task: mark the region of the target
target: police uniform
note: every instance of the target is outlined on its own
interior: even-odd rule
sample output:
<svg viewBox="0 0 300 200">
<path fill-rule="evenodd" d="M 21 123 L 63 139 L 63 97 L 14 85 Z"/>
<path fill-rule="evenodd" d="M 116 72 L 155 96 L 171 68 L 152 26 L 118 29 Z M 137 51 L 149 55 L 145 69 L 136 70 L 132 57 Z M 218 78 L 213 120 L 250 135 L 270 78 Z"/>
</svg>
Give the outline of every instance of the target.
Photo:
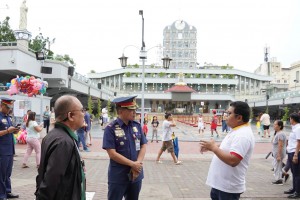
<svg viewBox="0 0 300 200">
<path fill-rule="evenodd" d="M 0 136 L 0 200 L 2 199 L 11 198 L 18 198 L 18 195 L 15 195 L 11 194 L 11 182 L 10 177 L 11 177 L 13 162 L 13 156 L 15 153 L 14 143 L 13 136 L 14 138 L 13 133 L 10 133 Z M 11 119 L 11 117 L 7 114 L 6 114 L 1 111 L 0 114 L 0 131 L 6 131 L 9 127 L 13 126 Z M 4 104 L 9 108 L 12 109 L 14 100 L 7 98 L 2 97 L 4 98 L 1 98 L 1 105 Z"/>
<path fill-rule="evenodd" d="M 105 129 L 103 139 L 103 149 L 115 149 L 117 153 L 133 161 L 137 161 L 138 156 L 141 146 L 147 143 L 146 138 L 142 132 L 142 129 L 140 123 L 133 121 L 129 121 L 127 125 L 119 118 L 110 123 Z M 110 158 L 110 162 L 108 172 L 108 200 L 117 200 L 122 199 L 125 195 L 125 199 L 132 200 L 138 199 L 139 194 L 144 176 L 142 170 L 137 178 L 133 182 L 132 180 L 131 167 L 117 163 L 117 162 L 111 159 Z M 124 107 L 128 109 L 133 109 L 135 110 L 137 106 L 134 100 L 135 96 L 131 97 L 125 97 L 117 98 L 112 101 L 118 106 Z M 128 188 L 130 188 L 130 192 L 128 192 Z"/>
</svg>

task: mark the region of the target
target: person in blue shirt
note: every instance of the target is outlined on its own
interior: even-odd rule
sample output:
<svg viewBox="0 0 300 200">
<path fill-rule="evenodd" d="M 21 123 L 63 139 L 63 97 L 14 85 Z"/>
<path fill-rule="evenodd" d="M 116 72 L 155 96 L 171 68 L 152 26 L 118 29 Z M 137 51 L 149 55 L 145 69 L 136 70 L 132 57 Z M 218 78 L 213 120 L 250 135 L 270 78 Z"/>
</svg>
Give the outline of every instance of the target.
<svg viewBox="0 0 300 200">
<path fill-rule="evenodd" d="M 11 119 L 9 115 L 10 112 L 13 108 L 13 104 L 14 100 L 7 98 L 2 97 L 1 100 L 0 123 L 0 200 L 4 200 L 14 198 L 19 198 L 19 195 L 13 194 L 11 192 L 11 180 L 10 178 L 12 173 L 13 159 L 13 155 L 15 154 L 15 150 L 13 136 L 14 138 L 13 133 L 19 131 L 20 127 L 14 127 L 12 123 Z"/>
<path fill-rule="evenodd" d="M 91 140 L 91 124 L 92 126 L 91 121 L 92 121 L 91 119 L 91 115 L 88 111 L 87 112 L 88 108 L 85 108 L 85 113 L 84 117 L 86 125 L 85 130 L 86 134 L 85 132 L 85 141 L 87 146 L 91 146 L 92 145 Z"/>
<path fill-rule="evenodd" d="M 145 154 L 147 141 L 144 134 L 142 133 L 142 129 L 140 123 L 134 121 L 136 113 L 137 105 L 135 101 L 135 96 L 131 96 L 129 97 L 122 97 L 114 99 L 112 102 L 116 104 L 116 107 L 118 118 L 110 123 L 105 129 L 103 139 L 103 144 L 102 148 L 106 150 L 110 158 L 110 162 L 108 172 L 108 200 L 122 200 L 124 196 L 126 200 L 138 200 L 142 184 L 142 179 L 144 178 L 143 171 L 143 161 Z"/>
</svg>

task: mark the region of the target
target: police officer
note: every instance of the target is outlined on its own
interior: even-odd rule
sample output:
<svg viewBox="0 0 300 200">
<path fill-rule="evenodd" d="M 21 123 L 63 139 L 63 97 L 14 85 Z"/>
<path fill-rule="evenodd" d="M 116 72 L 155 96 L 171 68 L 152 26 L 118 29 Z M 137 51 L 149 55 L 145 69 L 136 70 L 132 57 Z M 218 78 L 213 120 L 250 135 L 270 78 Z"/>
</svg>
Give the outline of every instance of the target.
<svg viewBox="0 0 300 200">
<path fill-rule="evenodd" d="M 136 113 L 137 105 L 135 101 L 135 96 L 131 96 L 129 97 L 123 97 L 117 98 L 112 101 L 116 104 L 116 107 L 118 118 L 112 122 L 105 128 L 103 140 L 103 146 L 102 148 L 106 150 L 110 158 L 110 162 L 108 172 L 108 200 L 122 200 L 124 196 L 126 200 L 138 200 L 142 184 L 142 179 L 144 178 L 143 171 L 143 161 L 145 154 L 147 141 L 142 131 L 140 123 L 134 121 Z"/>
<path fill-rule="evenodd" d="M 19 198 L 19 195 L 12 194 L 11 191 L 11 182 L 10 177 L 11 177 L 13 162 L 13 156 L 15 152 L 14 145 L 13 136 L 14 138 L 13 133 L 18 131 L 20 129 L 18 128 L 13 126 L 12 123 L 9 113 L 12 109 L 14 100 L 7 98 L 2 97 L 1 100 L 0 123 L 0 200 L 4 200 L 14 198 Z"/>
</svg>

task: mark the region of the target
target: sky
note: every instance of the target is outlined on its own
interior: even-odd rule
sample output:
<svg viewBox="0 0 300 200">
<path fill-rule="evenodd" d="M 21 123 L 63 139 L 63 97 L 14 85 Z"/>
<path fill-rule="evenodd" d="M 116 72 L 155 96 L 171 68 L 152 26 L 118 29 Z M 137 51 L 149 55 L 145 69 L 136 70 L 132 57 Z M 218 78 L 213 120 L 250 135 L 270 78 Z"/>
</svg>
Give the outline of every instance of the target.
<svg viewBox="0 0 300 200">
<path fill-rule="evenodd" d="M 197 59 L 199 64 L 210 63 L 217 65 L 229 65 L 241 70 L 252 72 L 264 61 L 264 47 L 270 47 L 270 58 L 274 57 L 285 67 L 289 67 L 292 63 L 300 61 L 300 1 L 296 0 L 207 0 L 126 0 L 111 0 L 107 1 L 91 0 L 47 0 L 27 0 L 28 14 L 27 29 L 35 36 L 40 32 L 51 39 L 55 38 L 55 42 L 49 47 L 57 54 L 68 54 L 76 62 L 76 71 L 84 75 L 91 71 L 102 72 L 121 68 L 119 60 L 124 50 L 125 56 L 129 57 L 128 64 L 142 63 L 139 59 L 139 49 L 142 44 L 142 18 L 138 11 L 143 9 L 145 22 L 144 31 L 144 39 L 148 53 L 147 64 L 157 63 L 159 49 L 155 47 L 163 44 L 163 29 L 177 20 L 183 20 L 197 28 Z M 13 30 L 18 29 L 20 16 L 19 9 L 23 0 L 0 0 L 0 20 L 3 21 L 6 16 L 10 16 L 10 25 Z M 129 47 L 123 48 L 129 45 L 133 45 L 139 48 Z"/>
</svg>

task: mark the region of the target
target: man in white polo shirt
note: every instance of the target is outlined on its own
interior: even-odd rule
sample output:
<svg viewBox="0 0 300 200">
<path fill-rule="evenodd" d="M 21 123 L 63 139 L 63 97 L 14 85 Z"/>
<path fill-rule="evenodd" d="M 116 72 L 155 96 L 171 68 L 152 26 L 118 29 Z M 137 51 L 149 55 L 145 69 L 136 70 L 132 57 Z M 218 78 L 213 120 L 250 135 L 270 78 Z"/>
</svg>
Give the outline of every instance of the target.
<svg viewBox="0 0 300 200">
<path fill-rule="evenodd" d="M 200 152 L 212 151 L 214 154 L 209 170 L 206 184 L 212 187 L 210 196 L 212 200 L 237 200 L 240 198 L 240 194 L 245 191 L 245 178 L 250 158 L 254 148 L 255 142 L 252 130 L 249 123 L 250 109 L 247 103 L 238 101 L 231 103 L 227 113 L 228 117 L 226 121 L 227 125 L 233 129 L 226 136 L 219 147 L 212 138 L 210 141 L 200 141 L 201 147 Z"/>
</svg>

